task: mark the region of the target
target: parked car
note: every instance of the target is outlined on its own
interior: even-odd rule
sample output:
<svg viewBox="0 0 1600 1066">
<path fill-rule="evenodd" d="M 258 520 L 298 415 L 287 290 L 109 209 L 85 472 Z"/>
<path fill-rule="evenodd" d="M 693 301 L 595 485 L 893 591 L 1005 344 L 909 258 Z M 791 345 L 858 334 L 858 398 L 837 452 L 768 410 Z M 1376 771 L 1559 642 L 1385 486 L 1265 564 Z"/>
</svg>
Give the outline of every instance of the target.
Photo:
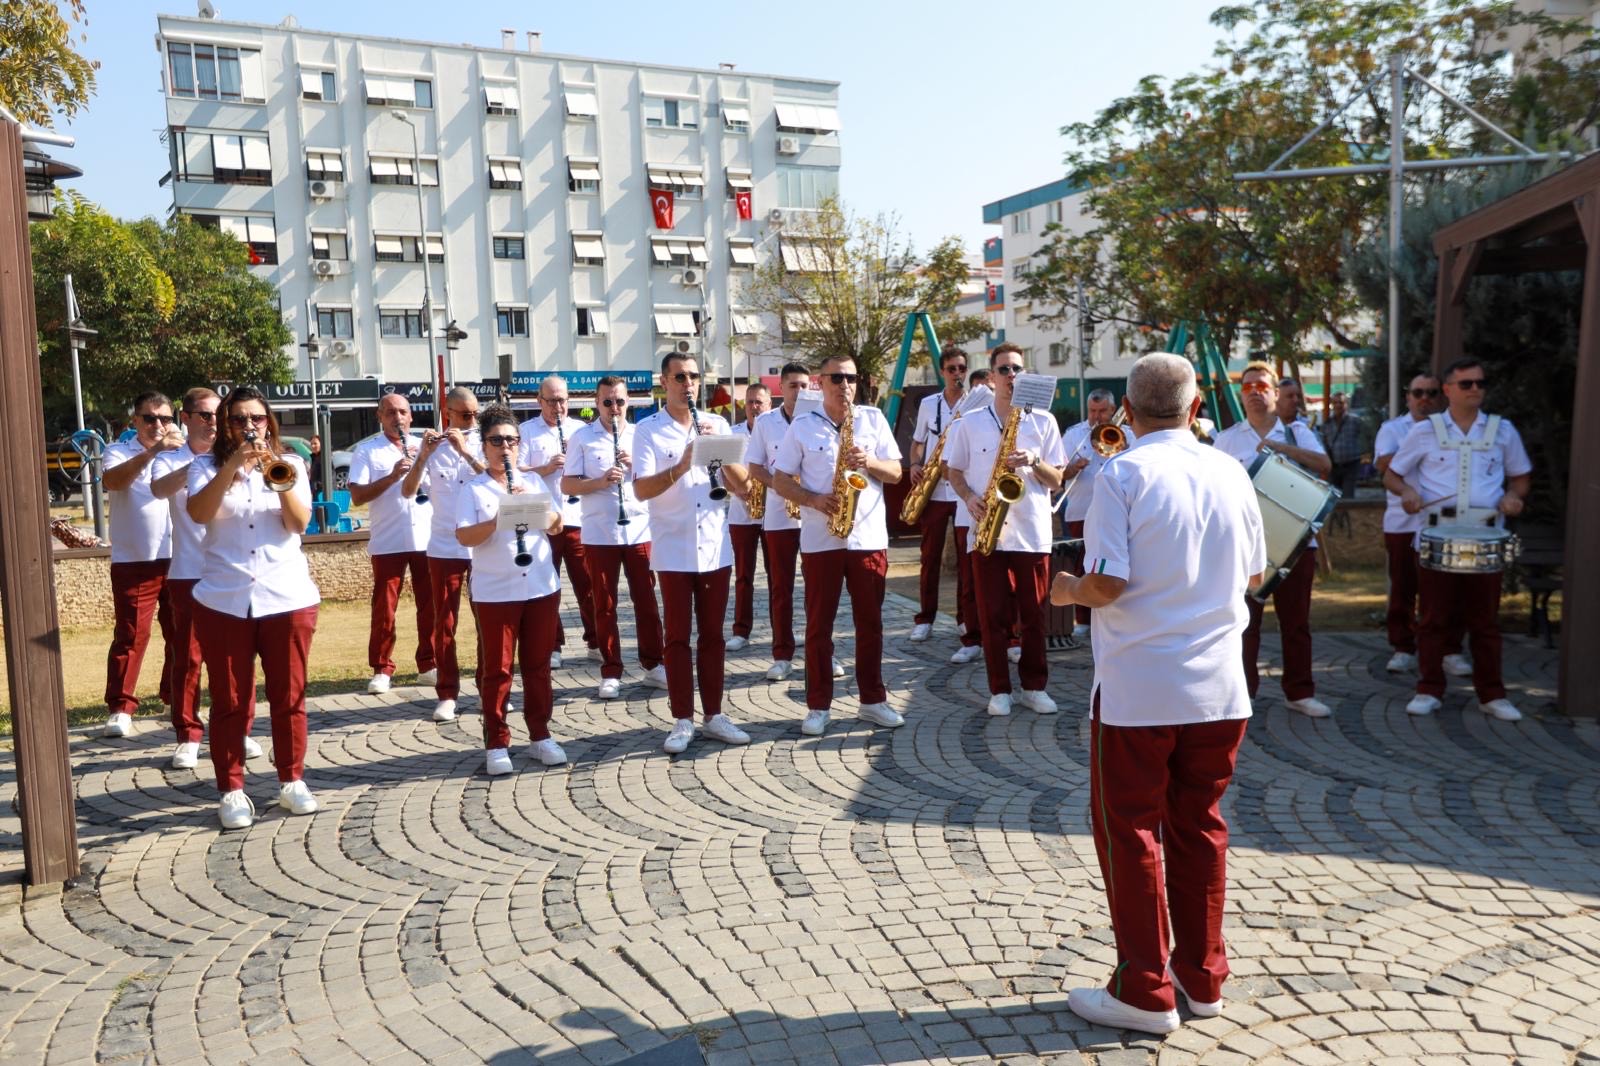
<svg viewBox="0 0 1600 1066">
<path fill-rule="evenodd" d="M 343 491 L 349 489 L 348 474 L 354 451 L 341 449 L 333 451 L 331 458 L 333 469 L 334 491 Z M 412 428 L 410 432 L 414 448 L 420 448 L 421 440 L 424 430 L 420 428 Z"/>
</svg>

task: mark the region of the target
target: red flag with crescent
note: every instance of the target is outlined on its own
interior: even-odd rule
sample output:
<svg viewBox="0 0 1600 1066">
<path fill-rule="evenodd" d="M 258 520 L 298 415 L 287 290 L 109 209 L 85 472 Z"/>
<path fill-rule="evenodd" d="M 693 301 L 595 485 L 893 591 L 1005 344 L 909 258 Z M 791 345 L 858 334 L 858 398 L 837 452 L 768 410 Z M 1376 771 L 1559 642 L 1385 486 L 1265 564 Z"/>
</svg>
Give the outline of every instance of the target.
<svg viewBox="0 0 1600 1066">
<path fill-rule="evenodd" d="M 674 217 L 674 204 L 675 196 L 673 191 L 660 189 L 650 189 L 650 195 L 655 224 L 659 229 L 668 230 L 673 229 Z"/>
<path fill-rule="evenodd" d="M 752 190 L 743 189 L 736 192 L 735 199 L 738 218 L 742 220 L 750 220 L 753 216 Z"/>
</svg>

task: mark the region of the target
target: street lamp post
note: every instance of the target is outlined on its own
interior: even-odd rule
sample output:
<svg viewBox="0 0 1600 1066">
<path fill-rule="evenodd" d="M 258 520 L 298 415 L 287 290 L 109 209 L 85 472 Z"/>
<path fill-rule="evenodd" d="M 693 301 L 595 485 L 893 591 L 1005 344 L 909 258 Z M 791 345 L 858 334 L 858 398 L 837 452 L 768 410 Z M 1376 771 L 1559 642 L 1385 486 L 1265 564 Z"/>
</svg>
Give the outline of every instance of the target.
<svg viewBox="0 0 1600 1066">
<path fill-rule="evenodd" d="M 67 327 L 73 379 L 77 427 L 80 434 L 86 427 L 83 407 L 80 365 L 81 353 L 90 339 L 98 335 L 98 331 L 86 326 L 78 312 L 71 275 L 65 278 L 67 306 L 70 319 Z M 83 474 L 83 499 L 85 518 L 93 520 L 96 536 L 103 540 L 106 532 L 100 471 L 100 460 L 98 456 L 91 459 L 86 458 L 81 469 Z"/>
<path fill-rule="evenodd" d="M 420 231 L 418 249 L 423 271 L 424 292 L 423 323 L 427 346 L 430 379 L 434 379 L 435 422 L 438 427 L 443 427 L 441 411 L 443 400 L 442 392 L 437 382 L 434 322 L 431 292 L 431 274 L 427 235 L 425 204 L 421 180 L 422 171 L 417 128 L 411 117 L 403 109 L 391 109 L 391 115 L 406 125 L 410 133 L 413 147 L 413 182 L 416 194 Z M 449 370 L 449 384 L 454 385 L 453 365 Z"/>
</svg>

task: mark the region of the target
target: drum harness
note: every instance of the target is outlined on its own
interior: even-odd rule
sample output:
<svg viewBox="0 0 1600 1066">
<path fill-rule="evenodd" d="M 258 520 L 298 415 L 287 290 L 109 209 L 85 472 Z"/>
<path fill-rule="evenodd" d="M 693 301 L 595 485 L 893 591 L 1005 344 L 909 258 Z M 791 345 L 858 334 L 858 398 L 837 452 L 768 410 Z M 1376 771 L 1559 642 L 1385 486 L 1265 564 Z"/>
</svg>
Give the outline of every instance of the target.
<svg viewBox="0 0 1600 1066">
<path fill-rule="evenodd" d="M 1478 508 L 1471 507 L 1472 452 L 1488 452 L 1496 447 L 1501 417 L 1497 414 L 1488 415 L 1482 436 L 1475 441 L 1464 435 L 1458 439 L 1452 439 L 1443 412 L 1428 416 L 1440 449 L 1456 452 L 1458 459 L 1458 486 L 1455 506 L 1430 509 L 1427 519 L 1428 526 L 1438 526 L 1443 518 L 1466 524 L 1499 525 L 1499 513 L 1496 507 Z"/>
</svg>

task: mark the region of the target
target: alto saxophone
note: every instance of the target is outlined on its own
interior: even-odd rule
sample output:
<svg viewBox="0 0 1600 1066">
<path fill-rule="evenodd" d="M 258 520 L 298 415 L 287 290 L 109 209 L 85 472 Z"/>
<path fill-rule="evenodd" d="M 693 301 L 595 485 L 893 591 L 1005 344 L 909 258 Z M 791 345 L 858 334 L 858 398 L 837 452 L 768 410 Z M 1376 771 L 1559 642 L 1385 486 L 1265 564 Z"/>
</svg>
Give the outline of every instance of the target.
<svg viewBox="0 0 1600 1066">
<path fill-rule="evenodd" d="M 764 518 L 768 491 L 767 486 L 751 476 L 746 505 L 746 509 L 751 520 L 760 521 Z"/>
<path fill-rule="evenodd" d="M 842 539 L 848 538 L 853 528 L 857 503 L 861 491 L 867 487 L 867 479 L 860 471 L 848 469 L 846 465 L 849 453 L 853 450 L 853 429 L 854 407 L 846 411 L 839 433 L 838 448 L 832 493 L 840 503 L 838 510 L 829 517 L 827 531 L 830 536 Z"/>
<path fill-rule="evenodd" d="M 1021 476 L 1006 466 L 1006 460 L 1015 449 L 1018 430 L 1024 409 L 1013 407 L 1003 429 L 989 483 L 984 496 L 985 511 L 982 519 L 974 529 L 975 550 L 986 556 L 991 555 L 996 549 L 1009 508 L 1024 497 L 1025 486 Z"/>
<path fill-rule="evenodd" d="M 942 451 L 949 433 L 961 416 L 957 413 L 939 436 L 935 448 L 926 461 L 922 480 L 907 493 L 899 518 L 905 525 L 915 525 L 919 523 L 927 505 L 942 478 L 940 466 Z"/>
</svg>

